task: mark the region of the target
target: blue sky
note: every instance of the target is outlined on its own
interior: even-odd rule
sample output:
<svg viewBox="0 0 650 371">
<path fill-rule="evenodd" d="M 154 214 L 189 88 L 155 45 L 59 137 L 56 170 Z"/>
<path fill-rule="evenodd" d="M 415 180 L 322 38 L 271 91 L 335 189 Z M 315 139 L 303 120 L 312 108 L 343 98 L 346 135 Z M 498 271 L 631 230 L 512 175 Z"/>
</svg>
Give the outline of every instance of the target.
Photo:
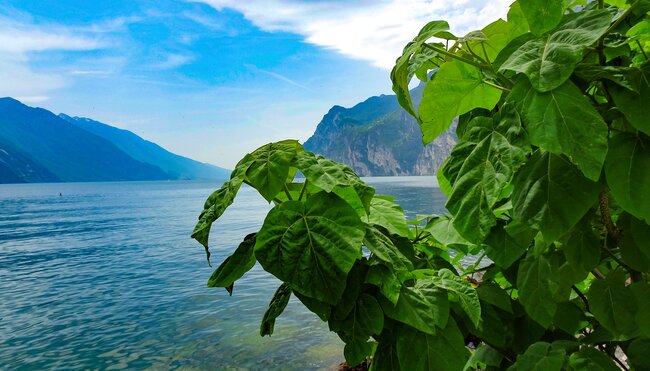
<svg viewBox="0 0 650 371">
<path fill-rule="evenodd" d="M 479 28 L 506 14 L 509 1 L 497 0 L 372 0 L 347 1 L 293 0 L 156 0 L 101 1 L 71 0 L 0 0 L 0 96 L 12 96 L 27 104 L 73 115 L 87 117 L 130 130 L 176 153 L 225 167 L 231 167 L 246 153 L 267 142 L 289 138 L 306 140 L 332 105 L 351 106 L 373 95 L 390 93 L 389 70 L 402 48 L 428 20 L 448 19 L 454 31 L 460 34 Z"/>
</svg>

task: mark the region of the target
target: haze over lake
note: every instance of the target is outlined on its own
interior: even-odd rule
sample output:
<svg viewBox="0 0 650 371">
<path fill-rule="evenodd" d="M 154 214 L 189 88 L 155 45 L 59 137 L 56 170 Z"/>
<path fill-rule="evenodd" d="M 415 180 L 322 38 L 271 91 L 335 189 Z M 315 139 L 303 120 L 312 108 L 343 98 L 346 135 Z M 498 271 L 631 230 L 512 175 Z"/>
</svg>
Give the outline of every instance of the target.
<svg viewBox="0 0 650 371">
<path fill-rule="evenodd" d="M 220 182 L 168 182 L 71 183 L 0 185 L 0 337 L 0 358 L 4 367 L 11 369 L 84 369 L 163 368 L 312 369 L 333 367 L 342 360 L 342 341 L 294 298 L 278 320 L 272 337 L 259 338 L 259 323 L 274 292 L 280 282 L 257 266 L 238 281 L 230 298 L 224 289 L 206 288 L 206 282 L 213 269 L 208 266 L 202 247 L 189 237 L 205 199 Z M 244 186 L 235 202 L 213 228 L 211 259 L 214 268 L 233 251 L 246 234 L 257 231 L 270 207 L 253 189 Z M 394 195 L 410 216 L 420 213 L 444 213 L 444 197 L 431 177 L 366 178 L 381 194 Z"/>
</svg>

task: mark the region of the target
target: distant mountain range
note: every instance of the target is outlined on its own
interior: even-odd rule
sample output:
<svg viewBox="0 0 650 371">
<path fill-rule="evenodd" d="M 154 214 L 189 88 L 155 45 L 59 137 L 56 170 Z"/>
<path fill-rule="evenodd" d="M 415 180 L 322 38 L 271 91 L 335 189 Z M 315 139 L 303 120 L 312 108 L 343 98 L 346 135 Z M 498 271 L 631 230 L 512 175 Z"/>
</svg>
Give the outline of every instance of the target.
<svg viewBox="0 0 650 371">
<path fill-rule="evenodd" d="M 0 183 L 49 182 L 164 180 L 187 179 L 226 179 L 229 175 L 229 171 L 215 166 L 195 161 L 172 153 L 154 143 L 147 141 L 131 132 L 85 118 L 72 117 L 62 114 L 58 116 L 44 109 L 29 107 L 12 98 L 0 98 Z"/>
<path fill-rule="evenodd" d="M 303 144 L 306 149 L 351 166 L 360 176 L 427 175 L 434 175 L 457 141 L 455 125 L 427 146 L 422 145 L 420 128 L 415 120 L 399 106 L 395 95 L 382 95 L 372 97 L 350 108 L 335 106 L 326 114 L 318 125 L 314 135 Z M 423 84 L 412 91 L 412 97 L 421 97 Z M 419 105 L 419 98 L 413 102 Z"/>
</svg>

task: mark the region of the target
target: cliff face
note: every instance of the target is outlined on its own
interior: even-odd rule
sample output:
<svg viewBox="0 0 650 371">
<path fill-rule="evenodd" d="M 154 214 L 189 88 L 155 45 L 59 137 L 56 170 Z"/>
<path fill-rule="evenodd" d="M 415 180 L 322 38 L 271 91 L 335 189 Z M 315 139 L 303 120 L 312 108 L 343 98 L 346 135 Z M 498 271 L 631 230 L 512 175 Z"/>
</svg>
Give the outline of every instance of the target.
<svg viewBox="0 0 650 371">
<path fill-rule="evenodd" d="M 394 95 L 373 97 L 348 109 L 336 105 L 323 117 L 313 136 L 304 143 L 306 149 L 337 161 L 349 164 L 360 176 L 430 175 L 434 174 L 451 151 L 457 140 L 453 124 L 451 129 L 426 146 L 422 145 L 420 129 L 415 119 L 400 108 Z"/>
</svg>

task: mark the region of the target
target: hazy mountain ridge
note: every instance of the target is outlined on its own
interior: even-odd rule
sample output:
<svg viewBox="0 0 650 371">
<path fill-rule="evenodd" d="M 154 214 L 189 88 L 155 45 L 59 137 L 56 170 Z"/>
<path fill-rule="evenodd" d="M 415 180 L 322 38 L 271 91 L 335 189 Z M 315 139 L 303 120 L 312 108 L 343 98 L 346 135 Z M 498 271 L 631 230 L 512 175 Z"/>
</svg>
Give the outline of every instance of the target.
<svg viewBox="0 0 650 371">
<path fill-rule="evenodd" d="M 182 176 L 177 173 L 165 171 L 162 167 L 169 168 L 163 161 L 153 162 L 141 161 L 128 154 L 109 138 L 94 133 L 81 125 L 76 125 L 44 109 L 29 107 L 12 98 L 0 98 L 0 183 L 43 182 L 112 181 L 160 180 L 175 179 L 197 179 L 199 176 Z M 126 136 L 133 136 L 169 154 L 181 158 L 166 151 L 160 147 L 129 132 L 102 124 L 108 132 L 112 129 L 122 132 Z M 225 178 L 218 172 L 199 178 L 204 179 Z M 205 166 L 212 166 L 183 158 L 187 161 Z M 190 171 L 186 174 L 196 175 L 196 171 Z M 227 176 L 226 170 L 213 167 L 220 170 Z"/>
<path fill-rule="evenodd" d="M 456 144 L 455 125 L 425 147 L 422 143 L 420 130 L 416 120 L 400 107 L 394 95 L 374 96 L 350 108 L 335 106 L 324 116 L 313 135 L 304 144 L 306 149 L 337 161 L 346 163 L 362 176 L 431 175 L 435 173 Z M 414 97 L 421 96 L 422 85 L 413 92 Z"/>
<path fill-rule="evenodd" d="M 225 179 L 229 177 L 230 171 L 216 166 L 196 161 L 173 153 L 166 150 L 157 144 L 142 138 L 134 133 L 127 130 L 117 128 L 88 118 L 78 117 L 72 117 L 65 114 L 59 114 L 59 117 L 84 130 L 88 131 L 109 141 L 115 145 L 121 150 L 136 160 L 154 165 L 160 168 L 174 179 Z"/>
</svg>

